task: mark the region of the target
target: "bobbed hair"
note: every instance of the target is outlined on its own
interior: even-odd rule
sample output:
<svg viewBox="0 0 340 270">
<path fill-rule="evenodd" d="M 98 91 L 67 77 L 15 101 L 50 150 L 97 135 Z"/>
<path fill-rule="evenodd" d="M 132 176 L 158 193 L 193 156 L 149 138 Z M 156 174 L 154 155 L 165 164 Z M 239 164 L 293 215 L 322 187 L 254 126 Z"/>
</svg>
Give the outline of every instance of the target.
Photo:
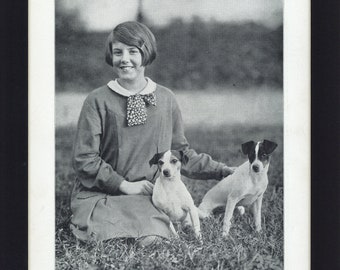
<svg viewBox="0 0 340 270">
<path fill-rule="evenodd" d="M 154 36 L 148 27 L 141 23 L 134 21 L 128 21 L 117 25 L 109 35 L 106 42 L 105 49 L 105 59 L 106 63 L 112 66 L 112 43 L 116 42 L 120 42 L 125 44 L 129 46 L 134 46 L 138 48 L 141 53 L 142 57 L 142 65 L 145 66 L 151 64 L 156 57 L 157 51 L 156 41 Z"/>
</svg>

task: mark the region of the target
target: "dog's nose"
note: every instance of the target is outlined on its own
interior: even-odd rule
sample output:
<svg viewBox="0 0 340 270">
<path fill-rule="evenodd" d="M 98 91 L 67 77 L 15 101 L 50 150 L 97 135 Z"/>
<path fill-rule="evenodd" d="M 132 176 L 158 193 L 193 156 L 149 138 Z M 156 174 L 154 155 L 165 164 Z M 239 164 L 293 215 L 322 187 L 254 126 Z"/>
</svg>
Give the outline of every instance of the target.
<svg viewBox="0 0 340 270">
<path fill-rule="evenodd" d="M 257 165 L 253 165 L 252 168 L 254 172 L 259 172 L 259 166 Z"/>
<path fill-rule="evenodd" d="M 166 169 L 164 170 L 163 171 L 163 175 L 167 177 L 170 176 L 170 171 Z"/>
</svg>

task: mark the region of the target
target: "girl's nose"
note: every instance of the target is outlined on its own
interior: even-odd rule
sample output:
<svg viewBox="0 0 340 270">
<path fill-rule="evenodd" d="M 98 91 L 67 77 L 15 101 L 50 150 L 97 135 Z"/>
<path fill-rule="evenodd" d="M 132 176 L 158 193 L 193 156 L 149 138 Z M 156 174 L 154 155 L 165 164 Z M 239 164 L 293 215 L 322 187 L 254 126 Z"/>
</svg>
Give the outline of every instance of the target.
<svg viewBox="0 0 340 270">
<path fill-rule="evenodd" d="M 122 53 L 121 62 L 128 62 L 129 60 L 129 53 L 127 51 L 123 51 Z"/>
</svg>

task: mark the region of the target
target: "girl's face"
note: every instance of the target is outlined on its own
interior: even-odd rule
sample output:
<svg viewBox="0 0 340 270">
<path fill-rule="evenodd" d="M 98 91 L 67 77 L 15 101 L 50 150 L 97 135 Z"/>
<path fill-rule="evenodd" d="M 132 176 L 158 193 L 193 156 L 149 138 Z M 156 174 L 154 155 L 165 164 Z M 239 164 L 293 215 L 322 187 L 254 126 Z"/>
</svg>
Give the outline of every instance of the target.
<svg viewBox="0 0 340 270">
<path fill-rule="evenodd" d="M 130 46 L 120 42 L 113 42 L 112 45 L 112 55 L 113 67 L 114 71 L 118 76 L 120 80 L 132 82 L 138 82 L 138 80 L 144 80 L 144 74 L 145 68 L 142 64 L 142 56 L 138 48 L 134 46 Z"/>
</svg>

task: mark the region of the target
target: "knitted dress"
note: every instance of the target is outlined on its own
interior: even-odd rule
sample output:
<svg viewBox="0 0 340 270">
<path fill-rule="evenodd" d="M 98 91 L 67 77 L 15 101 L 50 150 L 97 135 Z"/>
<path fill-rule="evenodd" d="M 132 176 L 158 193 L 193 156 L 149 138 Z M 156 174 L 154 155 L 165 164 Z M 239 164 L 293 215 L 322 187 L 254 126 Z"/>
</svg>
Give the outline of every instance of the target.
<svg viewBox="0 0 340 270">
<path fill-rule="evenodd" d="M 130 93 L 114 81 L 91 92 L 84 102 L 79 118 L 73 156 L 73 166 L 76 173 L 76 177 L 71 199 L 72 218 L 70 227 L 75 236 L 82 240 L 94 239 L 101 240 L 124 237 L 135 238 L 152 235 L 156 235 L 169 238 L 170 234 L 168 217 L 153 206 L 151 196 L 139 195 L 124 195 L 119 190 L 119 186 L 123 180 L 133 182 L 147 179 L 153 183 L 158 175 L 157 166 L 149 166 L 149 160 L 157 153 L 171 149 L 182 150 L 189 156 L 189 161 L 182 169 L 182 174 L 188 177 L 198 179 L 221 179 L 223 163 L 213 161 L 208 154 L 198 154 L 190 148 L 184 134 L 183 125 L 180 111 L 173 92 L 165 87 L 156 84 L 148 77 L 148 84 L 140 94 L 154 93 L 156 100 L 156 106 L 146 104 L 147 119 L 143 125 L 127 126 L 127 100 Z"/>
</svg>

